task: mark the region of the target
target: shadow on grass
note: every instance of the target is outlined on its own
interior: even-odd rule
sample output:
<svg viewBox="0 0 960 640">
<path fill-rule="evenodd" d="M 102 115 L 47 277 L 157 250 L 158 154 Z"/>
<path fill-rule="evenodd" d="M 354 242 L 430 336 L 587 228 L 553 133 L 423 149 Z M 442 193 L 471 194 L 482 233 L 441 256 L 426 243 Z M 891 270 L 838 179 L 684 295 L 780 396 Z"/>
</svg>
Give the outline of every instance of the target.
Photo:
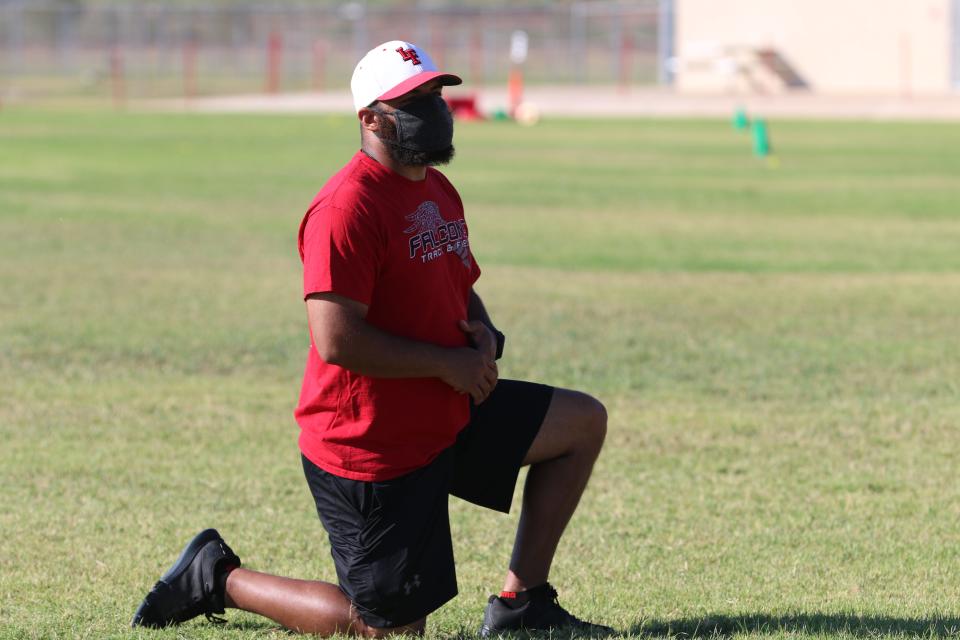
<svg viewBox="0 0 960 640">
<path fill-rule="evenodd" d="M 258 632 L 287 633 L 292 635 L 292 633 L 280 625 L 265 618 L 243 618 L 239 619 L 229 619 L 223 628 L 234 630 L 240 630 L 254 632 Z"/>
<path fill-rule="evenodd" d="M 628 629 L 618 629 L 616 635 L 655 639 L 703 639 L 722 640 L 737 634 L 767 635 L 780 633 L 815 636 L 835 635 L 858 638 L 880 638 L 884 637 L 937 639 L 944 638 L 960 638 L 960 616 L 933 616 L 922 618 L 901 618 L 885 616 L 860 616 L 853 614 L 833 614 L 811 613 L 775 615 L 758 613 L 733 616 L 719 615 L 662 620 L 654 619 L 636 623 Z M 511 632 L 498 636 L 504 640 L 573 640 L 591 637 L 573 632 Z M 233 629 L 298 636 L 267 620 L 252 619 L 230 621 L 228 626 Z M 452 634 L 443 634 L 443 640 L 473 640 L 479 637 L 476 628 L 461 627 Z"/>
<path fill-rule="evenodd" d="M 820 635 L 833 634 L 857 637 L 870 637 L 889 636 L 922 638 L 960 638 L 960 618 L 953 616 L 935 616 L 915 618 L 903 618 L 884 616 L 860 616 L 853 614 L 802 613 L 778 615 L 766 614 L 747 614 L 736 616 L 721 615 L 684 618 L 672 620 L 648 620 L 634 625 L 626 631 L 628 635 L 652 638 L 727 638 L 737 634 L 763 634 L 786 633 L 798 635 Z"/>
</svg>

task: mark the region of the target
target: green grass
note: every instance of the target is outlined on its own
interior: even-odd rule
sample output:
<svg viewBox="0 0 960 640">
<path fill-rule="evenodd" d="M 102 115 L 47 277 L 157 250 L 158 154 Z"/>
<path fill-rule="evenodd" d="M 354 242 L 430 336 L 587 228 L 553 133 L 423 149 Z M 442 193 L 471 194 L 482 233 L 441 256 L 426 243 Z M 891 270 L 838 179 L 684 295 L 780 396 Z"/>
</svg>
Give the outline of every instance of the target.
<svg viewBox="0 0 960 640">
<path fill-rule="evenodd" d="M 772 131 L 782 164 L 775 170 L 750 156 L 748 139 L 721 121 L 548 121 L 528 130 L 501 123 L 461 125 L 457 134 L 459 157 L 447 171 L 466 201 L 473 246 L 485 272 L 477 287 L 509 339 L 502 374 L 588 390 L 609 405 L 611 433 L 586 496 L 561 546 L 552 576 L 572 611 L 644 637 L 938 638 L 960 636 L 960 341 L 960 129 L 954 125 L 773 122 Z M 224 628 L 198 623 L 159 633 L 125 629 L 139 599 L 195 531 L 216 525 L 251 568 L 306 578 L 334 579 L 327 543 L 300 472 L 292 414 L 307 346 L 294 233 L 311 196 L 356 148 L 357 127 L 347 119 L 321 117 L 145 115 L 11 109 L 0 116 L 0 638 L 287 638 L 270 622 L 232 611 Z M 506 517 L 452 501 L 461 595 L 431 618 L 430 637 L 469 636 L 477 625 L 486 594 L 500 587 L 517 513 Z"/>
</svg>

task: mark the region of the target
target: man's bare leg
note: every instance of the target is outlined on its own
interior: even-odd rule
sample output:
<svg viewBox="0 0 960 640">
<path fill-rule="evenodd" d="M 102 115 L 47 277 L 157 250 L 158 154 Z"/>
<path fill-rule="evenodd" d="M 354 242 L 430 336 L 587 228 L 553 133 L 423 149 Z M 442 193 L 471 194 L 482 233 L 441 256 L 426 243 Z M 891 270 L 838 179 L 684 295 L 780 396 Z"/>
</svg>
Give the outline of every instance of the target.
<svg viewBox="0 0 960 640">
<path fill-rule="evenodd" d="M 425 627 L 425 618 L 405 626 L 393 628 L 376 628 L 366 625 L 359 616 L 349 600 L 337 586 L 326 582 L 300 580 L 261 573 L 237 567 L 227 576 L 225 606 L 240 609 L 264 616 L 295 632 L 328 636 L 338 633 L 344 633 L 375 638 L 404 633 L 421 635 Z"/>
<path fill-rule="evenodd" d="M 606 432 L 607 413 L 604 407 L 598 400 L 580 392 L 556 389 L 543 423 L 523 462 L 531 466 L 525 483 L 521 515 L 509 568 L 503 590 L 517 592 L 546 583 L 557 546 L 565 528 L 577 506 L 601 449 Z"/>
</svg>

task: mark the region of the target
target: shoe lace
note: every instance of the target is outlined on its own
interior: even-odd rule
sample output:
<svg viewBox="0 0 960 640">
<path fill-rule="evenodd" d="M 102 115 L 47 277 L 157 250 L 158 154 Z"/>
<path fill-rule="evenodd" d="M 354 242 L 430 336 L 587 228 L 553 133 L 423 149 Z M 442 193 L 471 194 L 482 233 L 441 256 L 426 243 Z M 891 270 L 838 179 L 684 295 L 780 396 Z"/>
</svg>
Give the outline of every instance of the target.
<svg viewBox="0 0 960 640">
<path fill-rule="evenodd" d="M 553 586 L 548 583 L 547 586 L 547 595 L 553 602 L 556 606 L 560 606 L 558 600 L 558 592 Z"/>
<path fill-rule="evenodd" d="M 593 627 L 593 624 L 578 618 L 565 609 L 559 602 L 558 593 L 554 587 L 548 584 L 548 589 L 547 593 L 553 605 L 556 609 L 564 618 L 566 624 L 574 626 L 585 627 Z"/>
</svg>

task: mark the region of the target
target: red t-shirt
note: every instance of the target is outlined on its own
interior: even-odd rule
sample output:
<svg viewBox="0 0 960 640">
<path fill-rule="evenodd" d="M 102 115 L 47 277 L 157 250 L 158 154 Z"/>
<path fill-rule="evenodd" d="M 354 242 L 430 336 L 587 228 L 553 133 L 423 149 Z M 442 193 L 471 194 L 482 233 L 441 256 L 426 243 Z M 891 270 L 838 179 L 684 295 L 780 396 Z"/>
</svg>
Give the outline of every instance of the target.
<svg viewBox="0 0 960 640">
<path fill-rule="evenodd" d="M 349 163 L 328 181 L 312 202 L 299 228 L 299 248 L 304 267 L 304 295 L 328 291 L 368 305 L 367 323 L 393 335 L 449 347 L 465 347 L 469 342 L 457 323 L 467 317 L 468 293 L 481 272 L 470 251 L 462 203 L 456 190 L 440 172 L 429 167 L 424 181 L 410 181 L 358 151 Z M 362 375 L 322 361 L 312 340 L 295 417 L 301 428 L 299 446 L 306 458 L 334 475 L 364 481 L 378 481 L 397 477 L 425 465 L 455 441 L 456 435 L 469 420 L 469 400 L 438 378 L 380 378 Z"/>
</svg>

